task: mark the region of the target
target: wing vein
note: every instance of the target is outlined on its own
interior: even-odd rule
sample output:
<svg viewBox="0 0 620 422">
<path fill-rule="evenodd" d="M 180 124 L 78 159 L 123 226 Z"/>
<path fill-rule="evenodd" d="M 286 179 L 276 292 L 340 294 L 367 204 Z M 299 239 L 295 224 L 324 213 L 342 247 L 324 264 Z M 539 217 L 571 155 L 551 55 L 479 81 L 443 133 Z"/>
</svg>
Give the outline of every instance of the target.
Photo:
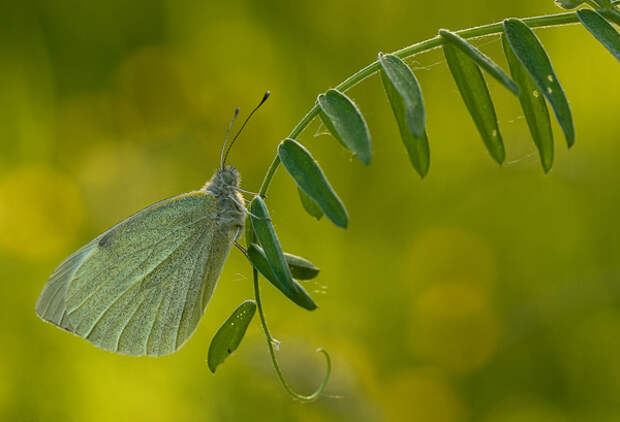
<svg viewBox="0 0 620 422">
<path fill-rule="evenodd" d="M 57 284 L 55 291 L 52 294 L 48 301 L 45 305 L 45 308 L 41 313 L 42 316 L 47 314 L 51 305 L 56 297 L 59 291 L 62 290 L 63 285 L 64 284 L 60 282 L 55 284 Z"/>
<path fill-rule="evenodd" d="M 151 257 L 154 250 L 159 244 L 180 230 L 185 228 L 190 227 L 207 218 L 208 217 L 202 217 L 182 227 L 179 227 L 165 236 L 150 245 L 117 258 L 119 262 L 131 256 L 151 248 L 151 253 L 146 259 L 142 261 L 141 265 Z M 85 302 L 95 294 L 102 288 L 109 283 L 110 280 L 102 282 L 78 304 L 69 310 L 69 315 L 73 313 L 85 304 Z M 98 278 L 109 270 L 108 268 L 104 268 L 97 274 L 90 278 L 94 280 Z M 160 263 L 163 262 L 179 248 L 184 242 L 170 251 L 170 254 L 162 259 Z M 191 236 L 191 233 L 188 237 L 188 240 Z M 124 280 L 128 278 L 127 276 Z"/>
<path fill-rule="evenodd" d="M 118 352 L 119 345 L 122 337 L 130 323 L 138 312 L 142 307 L 147 300 L 148 296 L 149 295 L 145 294 L 140 303 L 123 326 L 117 338 L 115 347 L 114 351 Z"/>
<path fill-rule="evenodd" d="M 136 283 L 132 283 L 115 299 L 114 299 L 110 305 L 109 304 L 95 321 L 93 325 L 84 336 L 87 337 L 90 335 L 97 325 L 105 315 L 111 308 L 116 303 L 130 291 L 138 285 Z M 193 236 L 190 236 L 185 240 L 178 246 L 172 250 L 164 260 L 158 264 L 155 268 L 159 267 L 163 262 L 168 260 L 179 248 L 189 240 Z M 134 274 L 137 268 L 129 274 L 122 281 L 126 280 Z M 70 313 L 74 312 L 73 309 Z M 147 275 L 151 273 L 151 270 Z"/>
<path fill-rule="evenodd" d="M 178 348 L 178 336 L 181 329 L 181 322 L 183 318 L 185 311 L 187 303 L 188 293 L 189 293 L 196 270 L 196 265 L 192 269 L 192 274 L 188 281 L 188 285 L 187 289 L 185 293 L 185 299 L 183 303 L 182 308 L 181 315 L 177 324 L 175 336 L 175 340 L 174 342 L 175 348 Z M 208 246 L 208 242 L 205 242 L 200 251 L 198 256 L 202 255 L 204 249 Z M 206 226 L 202 233 L 201 232 L 200 239 L 206 231 Z"/>
</svg>

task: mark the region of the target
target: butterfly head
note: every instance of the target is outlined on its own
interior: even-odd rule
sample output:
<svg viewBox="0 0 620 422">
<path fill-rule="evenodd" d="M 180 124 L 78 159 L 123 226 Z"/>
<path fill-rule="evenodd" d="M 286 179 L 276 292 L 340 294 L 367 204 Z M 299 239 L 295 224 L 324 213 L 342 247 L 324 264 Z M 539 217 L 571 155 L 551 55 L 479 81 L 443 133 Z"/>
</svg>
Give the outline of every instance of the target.
<svg viewBox="0 0 620 422">
<path fill-rule="evenodd" d="M 230 165 L 226 165 L 223 169 L 216 170 L 216 176 L 220 176 L 221 182 L 225 187 L 229 187 L 233 189 L 239 186 L 240 180 L 240 174 L 234 166 Z"/>
<path fill-rule="evenodd" d="M 237 190 L 239 186 L 241 177 L 239 172 L 233 165 L 227 165 L 222 168 L 217 169 L 212 177 L 205 185 L 203 189 L 210 191 L 216 195 L 216 197 L 226 197 L 232 195 L 236 196 Z"/>
</svg>

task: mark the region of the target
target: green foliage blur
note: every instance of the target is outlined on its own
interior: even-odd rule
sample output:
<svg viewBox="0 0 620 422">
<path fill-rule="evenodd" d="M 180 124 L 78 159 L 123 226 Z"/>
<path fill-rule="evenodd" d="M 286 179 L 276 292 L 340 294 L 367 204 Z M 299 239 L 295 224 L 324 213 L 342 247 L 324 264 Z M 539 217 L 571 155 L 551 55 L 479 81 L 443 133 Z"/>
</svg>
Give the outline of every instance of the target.
<svg viewBox="0 0 620 422">
<path fill-rule="evenodd" d="M 307 257 L 322 268 L 318 279 L 303 284 L 321 307 L 311 313 L 296 306 L 263 281 L 264 303 L 272 334 L 282 342 L 278 356 L 293 387 L 309 393 L 319 383 L 325 364 L 314 349 L 324 346 L 332 355 L 335 369 L 326 394 L 311 406 L 290 400 L 276 380 L 257 318 L 237 351 L 212 375 L 207 368 L 206 353 L 215 330 L 241 301 L 252 297 L 249 266 L 240 252 L 233 250 L 198 331 L 178 353 L 162 358 L 134 358 L 107 353 L 36 318 L 33 306 L 47 278 L 61 260 L 108 227 L 157 200 L 200 187 L 217 166 L 225 129 L 236 105 L 246 114 L 268 88 L 273 95 L 247 128 L 229 158 L 243 173 L 243 188 L 256 191 L 280 141 L 312 105 L 317 95 L 386 52 L 435 35 L 439 28 L 459 29 L 515 17 L 559 12 L 551 0 L 495 1 L 249 1 L 148 0 L 93 2 L 71 0 L 5 1 L 0 6 L 0 284 L 0 421 L 382 421 L 487 422 L 620 420 L 620 188 L 618 128 L 619 64 L 581 26 L 538 30 L 572 105 L 578 134 L 575 147 L 568 151 L 556 124 L 555 168 L 545 177 L 516 98 L 488 76 L 507 149 L 507 161 L 500 169 L 486 152 L 451 78 L 440 49 L 410 60 L 423 87 L 427 107 L 431 162 L 430 174 L 422 182 L 409 162 L 378 75 L 348 91 L 364 113 L 373 136 L 373 162 L 367 169 L 315 123 L 299 138 L 319 160 L 329 180 L 346 204 L 351 218 L 348 231 L 305 215 L 292 180 L 280 168 L 266 202 L 286 251 Z M 498 36 L 475 42 L 507 70 Z"/>
</svg>

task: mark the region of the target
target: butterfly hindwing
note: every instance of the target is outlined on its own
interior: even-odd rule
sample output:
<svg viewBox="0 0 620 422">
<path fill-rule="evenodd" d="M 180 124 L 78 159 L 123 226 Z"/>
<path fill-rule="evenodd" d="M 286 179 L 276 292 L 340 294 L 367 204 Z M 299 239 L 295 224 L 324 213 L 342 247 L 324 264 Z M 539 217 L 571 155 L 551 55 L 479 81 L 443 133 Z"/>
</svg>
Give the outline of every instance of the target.
<svg viewBox="0 0 620 422">
<path fill-rule="evenodd" d="M 40 302 L 54 304 L 61 300 L 49 294 L 58 291 L 57 296 L 64 296 L 64 315 L 58 318 L 59 309 L 52 313 L 37 311 L 40 316 L 86 339 L 103 349 L 130 355 L 149 355 L 158 356 L 174 352 L 192 335 L 210 298 L 230 248 L 229 229 L 218 225 L 218 202 L 210 192 L 197 191 L 160 202 L 136 214 L 107 231 L 70 257 L 54 272 L 41 296 Z M 66 271 L 66 275 L 53 277 L 58 271 Z"/>
</svg>

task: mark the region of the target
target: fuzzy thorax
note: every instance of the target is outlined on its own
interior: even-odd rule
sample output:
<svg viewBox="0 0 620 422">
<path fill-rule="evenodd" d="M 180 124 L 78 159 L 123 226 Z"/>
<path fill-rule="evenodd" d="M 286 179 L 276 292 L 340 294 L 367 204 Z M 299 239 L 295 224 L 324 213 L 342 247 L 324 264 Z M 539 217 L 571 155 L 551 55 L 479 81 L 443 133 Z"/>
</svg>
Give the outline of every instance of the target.
<svg viewBox="0 0 620 422">
<path fill-rule="evenodd" d="M 243 228 L 245 218 L 245 214 L 244 210 L 245 204 L 244 198 L 238 190 L 241 178 L 240 174 L 234 166 L 229 165 L 221 169 L 216 170 L 211 179 L 205 184 L 201 190 L 213 193 L 220 205 L 220 211 L 217 217 L 220 223 L 231 228 Z"/>
</svg>

